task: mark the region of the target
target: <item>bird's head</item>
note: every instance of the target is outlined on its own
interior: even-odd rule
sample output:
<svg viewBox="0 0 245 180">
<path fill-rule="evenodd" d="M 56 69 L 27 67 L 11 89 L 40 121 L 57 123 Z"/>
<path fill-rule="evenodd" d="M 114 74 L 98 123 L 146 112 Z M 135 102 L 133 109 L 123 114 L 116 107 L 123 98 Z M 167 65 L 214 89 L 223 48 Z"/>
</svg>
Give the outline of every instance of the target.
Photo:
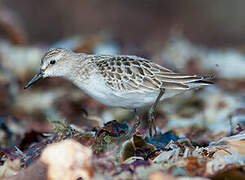
<svg viewBox="0 0 245 180">
<path fill-rule="evenodd" d="M 40 71 L 23 87 L 26 88 L 27 88 L 39 80 L 39 79 L 49 77 L 57 77 L 64 76 L 67 72 L 67 70 L 69 62 L 68 62 L 70 58 L 68 58 L 73 52 L 70 50 L 62 48 L 51 48 L 53 49 L 49 49 L 44 55 L 41 60 L 40 67 Z"/>
</svg>

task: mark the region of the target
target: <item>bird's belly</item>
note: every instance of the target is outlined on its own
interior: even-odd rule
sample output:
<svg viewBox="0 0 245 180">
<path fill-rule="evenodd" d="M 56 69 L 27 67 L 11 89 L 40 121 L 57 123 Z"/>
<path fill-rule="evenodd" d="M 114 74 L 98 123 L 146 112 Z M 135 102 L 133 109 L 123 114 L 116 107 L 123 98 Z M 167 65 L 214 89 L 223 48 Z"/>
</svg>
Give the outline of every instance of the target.
<svg viewBox="0 0 245 180">
<path fill-rule="evenodd" d="M 117 107 L 127 108 L 130 109 L 142 107 L 152 104 L 153 104 L 157 97 L 157 94 L 147 93 L 139 93 L 133 92 L 135 93 L 129 92 L 131 93 L 123 92 L 105 92 L 99 93 L 97 92 L 89 95 L 91 96 L 98 101 L 108 106 Z"/>
<path fill-rule="evenodd" d="M 110 96 L 110 99 L 115 99 L 115 101 L 111 100 L 110 102 L 116 102 L 112 105 L 112 103 L 110 106 L 114 106 L 118 107 L 129 108 L 133 109 L 134 108 L 138 108 L 143 107 L 154 104 L 154 103 L 159 95 L 160 91 L 160 89 L 154 91 L 140 92 L 117 92 L 115 96 Z M 165 92 L 162 96 L 160 100 L 161 101 L 165 100 L 164 99 L 172 97 L 182 92 L 178 90 L 165 90 Z"/>
<path fill-rule="evenodd" d="M 156 93 L 149 92 L 149 93 L 131 92 L 117 92 L 116 94 L 112 95 L 110 95 L 108 101 L 107 100 L 107 105 L 118 107 L 127 108 L 138 108 L 153 104 L 156 99 L 157 95 Z"/>
<path fill-rule="evenodd" d="M 78 86 L 87 94 L 103 104 L 114 107 L 120 107 L 130 109 L 138 108 L 150 105 L 154 103 L 159 95 L 160 89 L 153 91 L 137 92 L 119 91 L 113 90 L 107 86 L 106 86 L 104 81 L 102 80 L 98 81 L 98 79 L 90 79 L 89 83 L 84 84 L 78 83 L 77 86 Z M 166 90 L 162 97 L 160 101 L 173 96 L 180 93 L 174 92 L 174 90 L 168 91 L 170 90 Z"/>
<path fill-rule="evenodd" d="M 156 99 L 158 94 L 159 94 L 159 91 L 149 92 L 135 92 L 119 91 L 113 90 L 107 86 L 106 86 L 104 81 L 103 80 L 99 81 L 95 79 L 91 79 L 88 83 L 84 84 L 78 83 L 74 83 L 78 86 L 87 94 L 103 104 L 107 105 L 108 106 L 116 107 L 129 108 L 127 109 L 143 107 L 148 105 L 153 104 Z"/>
</svg>

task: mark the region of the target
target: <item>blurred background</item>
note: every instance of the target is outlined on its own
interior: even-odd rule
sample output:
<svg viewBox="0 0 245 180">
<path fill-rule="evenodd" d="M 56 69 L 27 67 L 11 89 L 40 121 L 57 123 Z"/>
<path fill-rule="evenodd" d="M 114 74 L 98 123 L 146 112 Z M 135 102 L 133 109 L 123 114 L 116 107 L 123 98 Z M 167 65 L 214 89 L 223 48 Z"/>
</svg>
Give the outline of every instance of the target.
<svg viewBox="0 0 245 180">
<path fill-rule="evenodd" d="M 178 72 L 216 75 L 216 85 L 203 89 L 186 93 L 185 96 L 178 96 L 161 104 L 158 111 L 158 126 L 163 132 L 172 129 L 181 135 L 189 136 L 202 131 L 188 133 L 194 127 L 203 128 L 215 135 L 239 131 L 236 128 L 243 128 L 245 117 L 244 103 L 245 99 L 245 22 L 244 1 L 230 1 L 226 0 L 220 1 L 199 1 L 191 0 L 187 1 L 137 0 L 109 0 L 105 1 L 93 0 L 88 1 L 82 0 L 41 0 L 0 0 L 0 124 L 1 130 L 0 137 L 2 146 L 7 146 L 16 143 L 25 133 L 33 130 L 43 132 L 51 130 L 51 126 L 48 120 L 64 119 L 69 122 L 89 129 L 114 119 L 121 121 L 134 119 L 129 111 L 104 106 L 86 95 L 79 89 L 70 83 L 60 78 L 43 80 L 26 90 L 23 89 L 24 84 L 37 72 L 42 55 L 49 47 L 66 47 L 78 52 L 109 54 L 131 54 L 144 57 Z M 207 134 L 207 140 L 211 135 Z"/>
</svg>

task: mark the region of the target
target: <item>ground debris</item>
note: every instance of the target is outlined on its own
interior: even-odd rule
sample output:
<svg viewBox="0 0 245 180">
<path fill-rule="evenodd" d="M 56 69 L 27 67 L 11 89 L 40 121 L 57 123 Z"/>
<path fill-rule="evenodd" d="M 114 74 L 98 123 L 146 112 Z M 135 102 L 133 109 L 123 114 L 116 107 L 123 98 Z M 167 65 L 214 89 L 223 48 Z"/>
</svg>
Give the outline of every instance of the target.
<svg viewBox="0 0 245 180">
<path fill-rule="evenodd" d="M 93 176 L 102 178 L 113 177 L 113 179 L 119 179 L 130 174 L 133 177 L 143 179 L 155 177 L 152 173 L 159 169 L 159 177 L 165 173 L 170 174 L 176 179 L 176 176 L 215 177 L 228 171 L 235 171 L 239 168 L 243 172 L 242 168 L 245 164 L 245 134 L 243 131 L 236 135 L 224 137 L 215 142 L 210 143 L 208 146 L 200 147 L 193 143 L 187 138 L 183 138 L 179 137 L 172 132 L 168 132 L 152 137 L 146 137 L 135 133 L 132 138 L 118 145 L 117 137 L 124 136 L 129 129 L 128 125 L 119 123 L 115 121 L 107 122 L 102 128 L 96 128 L 92 131 L 84 132 L 66 123 L 59 122 L 54 133 L 44 136 L 33 132 L 28 134 L 31 136 L 36 135 L 41 136 L 35 140 L 39 141 L 28 146 L 21 145 L 22 150 L 16 147 L 11 150 L 1 152 L 2 165 L 0 169 L 3 177 L 16 174 L 22 169 L 27 169 L 37 161 L 41 161 L 47 170 L 47 175 L 55 179 L 60 176 L 58 172 L 63 173 L 68 166 L 64 164 L 72 164 L 73 170 L 68 173 L 70 177 L 75 176 L 83 176 L 89 179 Z M 75 152 L 88 154 L 83 156 L 89 159 L 79 161 L 73 158 Z M 83 161 L 88 163 L 82 174 L 81 166 Z M 72 152 L 69 148 L 73 149 L 73 143 L 75 148 Z M 55 170 L 50 171 L 51 165 Z M 55 173 L 50 176 L 50 172 L 57 172 Z M 52 149 L 51 153 L 45 153 Z M 81 171 L 81 173 L 75 173 L 75 171 Z M 63 152 L 60 156 L 58 152 Z"/>
</svg>

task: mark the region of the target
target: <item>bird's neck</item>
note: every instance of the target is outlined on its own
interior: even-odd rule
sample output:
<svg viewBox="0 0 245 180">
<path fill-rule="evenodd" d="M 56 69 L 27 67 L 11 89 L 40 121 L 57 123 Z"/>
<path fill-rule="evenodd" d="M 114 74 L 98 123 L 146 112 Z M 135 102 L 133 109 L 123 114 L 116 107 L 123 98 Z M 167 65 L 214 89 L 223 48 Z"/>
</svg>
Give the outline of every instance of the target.
<svg viewBox="0 0 245 180">
<path fill-rule="evenodd" d="M 65 78 L 71 81 L 76 85 L 78 86 L 85 85 L 89 80 L 94 72 L 93 64 L 91 62 L 90 64 L 89 58 L 86 58 L 86 56 L 82 54 L 83 55 L 77 54 L 73 57 L 73 63 L 70 63 L 67 68 L 69 69 L 69 74 L 68 72 L 64 78 Z"/>
</svg>

